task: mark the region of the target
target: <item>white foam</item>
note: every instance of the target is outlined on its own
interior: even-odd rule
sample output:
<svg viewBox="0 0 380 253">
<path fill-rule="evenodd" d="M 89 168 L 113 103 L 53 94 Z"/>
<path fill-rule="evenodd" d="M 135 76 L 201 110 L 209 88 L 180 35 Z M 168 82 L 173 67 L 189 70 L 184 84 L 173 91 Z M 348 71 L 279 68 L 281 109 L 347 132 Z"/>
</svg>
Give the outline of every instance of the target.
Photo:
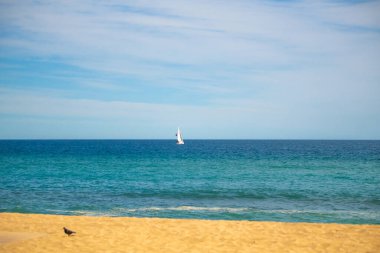
<svg viewBox="0 0 380 253">
<path fill-rule="evenodd" d="M 356 211 L 336 210 L 331 211 L 321 210 L 254 210 L 257 212 L 271 213 L 292 214 L 298 214 L 296 213 L 302 214 L 306 214 L 319 215 L 317 214 L 326 215 L 341 215 L 355 217 L 363 217 L 376 219 L 380 217 L 380 212 L 376 211 L 367 211 L 369 212 L 363 211 Z"/>
<path fill-rule="evenodd" d="M 68 214 L 72 215 L 87 216 L 110 216 L 110 213 L 106 212 L 101 212 L 85 210 L 61 210 L 53 209 L 49 209 L 46 211 L 53 212 L 59 214 Z"/>
<path fill-rule="evenodd" d="M 250 209 L 248 208 L 240 208 L 220 207 L 208 207 L 188 206 L 180 206 L 176 207 L 153 207 L 133 208 L 122 208 L 112 209 L 115 210 L 129 212 L 151 211 L 199 211 L 218 212 L 229 212 L 233 213 L 240 212 L 248 211 Z"/>
<path fill-rule="evenodd" d="M 242 208 L 220 207 L 211 207 L 189 206 L 177 206 L 175 207 L 152 207 L 130 208 L 115 208 L 111 210 L 107 211 L 101 211 L 79 210 L 72 211 L 66 210 L 56 210 L 50 209 L 46 211 L 57 213 L 74 215 L 93 216 L 122 216 L 127 213 L 148 212 L 153 212 L 176 211 L 181 212 L 192 211 L 196 212 L 199 211 L 221 213 L 233 213 L 250 212 L 259 214 L 260 213 L 287 214 L 299 214 L 322 215 L 338 215 L 354 217 L 359 217 L 373 219 L 380 219 L 380 211 L 355 211 L 335 210 L 331 211 L 319 210 L 263 210 L 251 208 Z"/>
</svg>

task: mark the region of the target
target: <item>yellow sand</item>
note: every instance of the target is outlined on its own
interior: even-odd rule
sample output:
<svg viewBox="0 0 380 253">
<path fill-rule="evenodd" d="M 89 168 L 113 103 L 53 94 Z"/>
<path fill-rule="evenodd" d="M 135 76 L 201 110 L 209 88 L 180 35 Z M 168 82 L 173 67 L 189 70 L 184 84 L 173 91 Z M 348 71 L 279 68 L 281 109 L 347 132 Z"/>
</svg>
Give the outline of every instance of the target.
<svg viewBox="0 0 380 253">
<path fill-rule="evenodd" d="M 134 253 L 145 252 L 203 252 L 303 252 L 380 252 L 380 225 L 350 225 L 328 224 L 291 223 L 269 222 L 229 221 L 186 220 L 146 218 L 121 218 L 24 214 L 0 213 L 0 252 L 26 252 L 30 253 L 53 252 L 129 252 Z M 77 232 L 75 236 L 66 236 L 63 231 L 64 226 Z"/>
</svg>

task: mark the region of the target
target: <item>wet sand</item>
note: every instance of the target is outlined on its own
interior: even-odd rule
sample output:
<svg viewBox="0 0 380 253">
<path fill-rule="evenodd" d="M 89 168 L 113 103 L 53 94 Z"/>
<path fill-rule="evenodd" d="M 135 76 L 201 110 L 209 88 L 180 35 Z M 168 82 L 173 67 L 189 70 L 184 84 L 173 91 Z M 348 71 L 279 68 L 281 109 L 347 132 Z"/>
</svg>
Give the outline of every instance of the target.
<svg viewBox="0 0 380 253">
<path fill-rule="evenodd" d="M 354 225 L 332 224 L 241 221 L 180 220 L 176 219 L 109 217 L 68 216 L 7 213 L 0 213 L 0 252 L 111 252 L 163 252 L 167 253 L 176 252 L 285 252 L 380 252 L 380 225 Z M 73 236 L 67 236 L 63 231 L 63 226 L 78 232 Z"/>
</svg>

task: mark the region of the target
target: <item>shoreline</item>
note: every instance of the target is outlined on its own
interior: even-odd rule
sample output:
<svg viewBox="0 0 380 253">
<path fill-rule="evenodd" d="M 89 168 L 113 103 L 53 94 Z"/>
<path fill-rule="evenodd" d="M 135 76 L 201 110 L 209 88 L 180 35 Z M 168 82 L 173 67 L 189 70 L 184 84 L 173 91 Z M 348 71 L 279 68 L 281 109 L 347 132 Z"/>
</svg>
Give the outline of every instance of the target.
<svg viewBox="0 0 380 253">
<path fill-rule="evenodd" d="M 323 223 L 300 223 L 260 221 L 202 220 L 188 219 L 145 218 L 92 216 L 78 216 L 39 214 L 0 213 L 0 252 L 126 252 L 266 252 L 380 252 L 380 225 Z M 63 226 L 78 232 L 73 236 L 68 236 L 63 233 Z"/>
</svg>

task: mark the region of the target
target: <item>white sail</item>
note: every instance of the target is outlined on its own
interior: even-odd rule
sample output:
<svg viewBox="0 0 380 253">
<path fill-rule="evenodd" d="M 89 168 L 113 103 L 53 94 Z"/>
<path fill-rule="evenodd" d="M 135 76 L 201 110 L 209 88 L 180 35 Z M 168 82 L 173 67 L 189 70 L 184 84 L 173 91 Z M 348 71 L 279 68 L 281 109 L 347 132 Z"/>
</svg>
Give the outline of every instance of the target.
<svg viewBox="0 0 380 253">
<path fill-rule="evenodd" d="M 178 128 L 176 136 L 177 136 L 177 144 L 184 144 L 184 140 L 183 140 L 181 132 L 179 128 Z"/>
</svg>

